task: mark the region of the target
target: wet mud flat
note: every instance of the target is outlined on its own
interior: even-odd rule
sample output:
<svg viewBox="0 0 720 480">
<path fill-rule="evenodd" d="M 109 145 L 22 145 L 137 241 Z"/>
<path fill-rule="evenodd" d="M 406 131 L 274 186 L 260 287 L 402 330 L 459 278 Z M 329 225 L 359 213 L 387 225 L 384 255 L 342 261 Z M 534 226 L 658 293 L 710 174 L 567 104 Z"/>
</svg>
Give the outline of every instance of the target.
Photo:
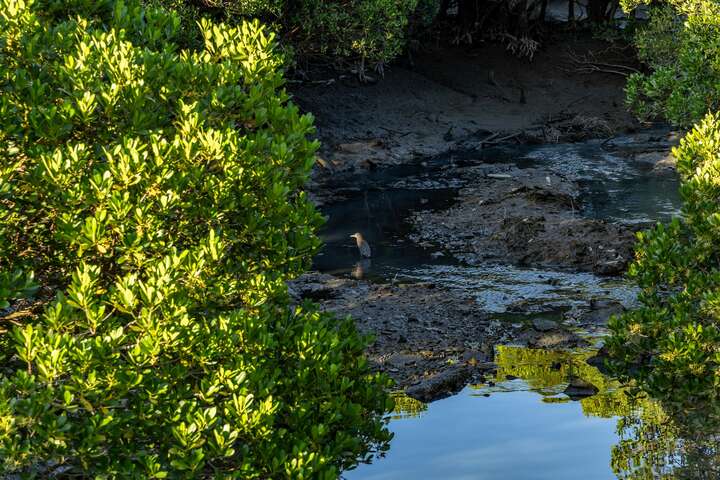
<svg viewBox="0 0 720 480">
<path fill-rule="evenodd" d="M 531 61 L 511 55 L 503 45 L 486 42 L 467 48 L 435 44 L 424 45 L 408 59 L 403 59 L 385 68 L 384 78 L 362 84 L 350 75 L 329 71 L 306 72 L 306 76 L 289 87 L 294 101 L 315 117 L 322 146 L 311 189 L 318 193 L 331 193 L 317 188 L 342 173 L 361 173 L 393 165 L 403 165 L 452 150 L 505 142 L 538 143 L 570 142 L 625 133 L 640 126 L 625 109 L 624 91 L 625 77 L 600 71 L 590 74 L 579 73 L 573 59 L 588 56 L 605 63 L 635 66 L 634 54 L 627 45 L 598 40 L 589 32 L 549 35 Z"/>
<path fill-rule="evenodd" d="M 418 243 L 439 246 L 463 262 L 474 265 L 490 262 L 500 262 L 523 266 L 594 272 L 603 275 L 619 274 L 624 271 L 633 254 L 634 233 L 642 226 L 615 224 L 602 220 L 583 217 L 580 212 L 581 204 L 579 188 L 575 182 L 552 171 L 534 168 L 522 169 L 509 165 L 497 165 L 492 168 L 477 168 L 467 173 L 476 175 L 477 179 L 472 186 L 461 189 L 458 193 L 458 204 L 446 211 L 425 211 L 414 213 L 412 220 L 416 232 L 410 237 Z"/>
<path fill-rule="evenodd" d="M 507 147 L 428 158 L 418 165 L 383 169 L 347 184 L 346 199 L 321 207 L 329 220 L 321 236 L 326 246 L 314 263 L 319 273 L 307 274 L 291 284 L 293 295 L 317 301 L 324 309 L 355 318 L 359 329 L 375 338 L 367 353 L 375 369 L 388 373 L 411 397 L 427 401 L 455 394 L 467 384 L 480 382 L 495 375 L 494 353 L 497 345 L 517 345 L 548 349 L 599 348 L 608 318 L 633 304 L 636 291 L 620 276 L 633 256 L 634 233 L 658 220 L 668 219 L 677 209 L 677 201 L 667 194 L 678 187 L 667 154 L 674 138 L 666 132 L 648 132 L 634 136 L 564 145 Z M 350 235 L 360 230 L 373 247 L 373 258 L 361 261 Z"/>
<path fill-rule="evenodd" d="M 481 383 L 495 376 L 497 369 L 494 359 L 496 345 L 510 344 L 549 349 L 571 349 L 592 347 L 592 333 L 603 332 L 609 316 L 625 309 L 620 302 L 610 299 L 587 301 L 579 295 L 559 302 L 563 307 L 535 312 L 510 312 L 500 313 L 488 311 L 481 298 L 469 291 L 444 286 L 441 278 L 436 283 L 409 279 L 388 283 L 376 283 L 312 272 L 291 283 L 291 293 L 297 300 L 308 299 L 319 302 L 324 310 L 354 317 L 358 330 L 375 338 L 366 352 L 374 370 L 386 373 L 395 380 L 396 386 L 413 398 L 426 402 L 453 395 L 470 383 Z M 556 283 L 558 294 L 562 291 L 561 283 Z"/>
<path fill-rule="evenodd" d="M 358 330 L 375 338 L 366 353 L 375 370 L 385 372 L 395 380 L 397 389 L 406 390 L 417 399 L 428 401 L 454 394 L 471 381 L 481 381 L 494 371 L 493 356 L 493 343 L 502 333 L 486 314 L 478 308 L 472 296 L 427 282 L 415 283 L 380 284 L 335 277 L 325 274 L 305 275 L 292 285 L 294 293 L 303 298 L 319 298 L 324 310 L 354 317 Z"/>
<path fill-rule="evenodd" d="M 422 245 L 438 247 L 467 264 L 508 263 L 519 266 L 589 272 L 601 275 L 618 275 L 625 271 L 634 254 L 633 247 L 636 233 L 659 220 L 666 220 L 676 213 L 679 202 L 674 166 L 669 150 L 676 140 L 675 134 L 657 131 L 605 140 L 593 140 L 576 144 L 550 145 L 535 147 L 498 149 L 494 163 L 462 166 L 453 169 L 452 183 L 464 185 L 457 190 L 457 202 L 449 209 L 421 210 L 412 215 L 413 232 L 410 238 Z"/>
</svg>

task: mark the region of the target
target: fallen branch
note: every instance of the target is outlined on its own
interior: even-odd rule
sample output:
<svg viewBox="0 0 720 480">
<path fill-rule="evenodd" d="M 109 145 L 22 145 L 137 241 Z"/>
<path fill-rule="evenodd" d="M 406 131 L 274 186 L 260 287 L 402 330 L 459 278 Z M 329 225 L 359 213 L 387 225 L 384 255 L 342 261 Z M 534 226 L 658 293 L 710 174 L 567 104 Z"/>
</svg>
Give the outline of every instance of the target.
<svg viewBox="0 0 720 480">
<path fill-rule="evenodd" d="M 519 136 L 522 132 L 515 132 L 517 133 L 510 134 L 503 137 L 499 138 L 489 141 L 487 140 L 481 141 L 480 146 L 482 149 L 484 145 L 496 145 L 501 143 Z M 493 134 L 496 135 L 498 134 Z"/>
<path fill-rule="evenodd" d="M 291 84 L 310 85 L 316 85 L 329 86 L 333 84 L 337 81 L 334 77 L 326 80 L 298 80 L 290 79 L 285 82 Z M 339 77 L 342 79 L 344 76 Z"/>
<path fill-rule="evenodd" d="M 500 134 L 496 132 L 487 137 L 479 142 L 479 146 L 481 150 L 482 149 L 484 144 L 490 142 Z"/>
<path fill-rule="evenodd" d="M 610 63 L 596 60 L 595 56 L 591 53 L 587 55 L 583 56 L 575 54 L 571 51 L 568 51 L 568 56 L 575 68 L 571 71 L 583 73 L 606 73 L 617 74 L 623 76 L 627 76 L 633 73 L 641 73 L 638 69 L 628 65 Z"/>
</svg>

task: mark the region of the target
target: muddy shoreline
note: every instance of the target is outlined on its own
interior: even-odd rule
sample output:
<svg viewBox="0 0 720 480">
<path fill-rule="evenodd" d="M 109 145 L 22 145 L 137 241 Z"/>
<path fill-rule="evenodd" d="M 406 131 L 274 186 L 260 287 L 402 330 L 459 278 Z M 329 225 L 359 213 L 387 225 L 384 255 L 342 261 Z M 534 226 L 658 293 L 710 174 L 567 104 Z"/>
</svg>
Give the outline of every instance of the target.
<svg viewBox="0 0 720 480">
<path fill-rule="evenodd" d="M 671 179 L 674 165 L 668 152 L 678 136 L 665 130 L 645 131 L 623 109 L 623 78 L 606 74 L 582 75 L 566 70 L 566 52 L 559 45 L 549 46 L 530 65 L 490 46 L 472 52 L 444 49 L 424 53 L 411 70 L 395 65 L 384 80 L 371 86 L 335 81 L 297 86 L 292 93 L 302 108 L 314 112 L 323 146 L 308 192 L 330 218 L 325 234 L 328 245 L 316 262 L 325 273 L 311 272 L 292 282 L 289 289 L 296 300 L 311 299 L 329 311 L 355 318 L 359 331 L 375 337 L 367 352 L 374 369 L 385 372 L 411 397 L 427 402 L 456 393 L 470 382 L 481 382 L 495 374 L 494 346 L 508 344 L 554 349 L 597 348 L 610 315 L 620 313 L 628 304 L 614 297 L 602 278 L 619 279 L 633 257 L 634 233 L 648 225 L 648 221 L 616 221 L 601 199 L 590 205 L 586 199 L 593 188 L 621 188 L 626 169 L 640 169 L 647 178 L 657 174 Z M 528 290 L 501 308 L 489 308 L 482 294 L 454 286 L 445 273 L 494 277 L 493 268 L 507 268 L 512 275 L 530 277 Z M 593 152 L 609 150 L 622 165 L 596 165 L 589 171 L 580 152 L 575 163 L 562 159 L 567 150 L 539 152 L 551 162 L 528 162 L 536 152 L 513 149 L 522 144 L 552 144 L 600 137 L 606 141 L 592 143 Z M 343 238 L 361 228 L 392 232 L 392 239 L 373 238 L 377 259 L 355 262 L 353 246 Z M 617 56 L 619 52 L 596 40 L 576 37 L 567 47 L 577 51 L 592 51 L 596 55 Z M 412 272 L 414 265 L 436 267 L 424 276 Z M 355 264 L 344 270 L 333 264 Z M 400 212 L 397 202 L 411 205 Z M 522 92 L 522 98 L 513 99 L 514 91 Z"/>
<path fill-rule="evenodd" d="M 470 48 L 426 44 L 410 63 L 402 59 L 386 69 L 385 78 L 369 84 L 360 84 L 353 78 L 340 72 L 319 71 L 303 82 L 291 85 L 290 93 L 299 107 L 314 114 L 322 147 L 309 189 L 319 203 L 335 200 L 336 193 L 330 186 L 339 176 L 359 174 L 381 168 L 409 163 L 448 152 L 480 149 L 500 144 L 569 142 L 633 132 L 641 127 L 624 108 L 624 76 L 600 72 L 589 74 L 578 72 L 571 60 L 579 56 L 591 56 L 602 62 L 636 65 L 633 54 L 626 45 L 608 43 L 594 38 L 588 33 L 569 33 L 547 40 L 532 62 L 512 56 L 501 45 L 483 44 Z"/>
<path fill-rule="evenodd" d="M 598 301 L 566 310 L 551 310 L 530 315 L 522 311 L 504 315 L 495 315 L 483 309 L 472 295 L 429 282 L 380 284 L 310 272 L 290 284 L 291 295 L 298 301 L 308 299 L 319 303 L 323 310 L 353 317 L 360 332 L 375 338 L 366 352 L 374 370 L 384 372 L 394 379 L 397 387 L 416 399 L 427 402 L 455 394 L 469 383 L 483 383 L 494 376 L 497 368 L 493 362 L 496 345 L 515 345 L 556 350 L 591 348 L 594 344 L 591 336 L 604 333 L 608 318 L 623 311 L 623 305 L 613 301 Z"/>
</svg>

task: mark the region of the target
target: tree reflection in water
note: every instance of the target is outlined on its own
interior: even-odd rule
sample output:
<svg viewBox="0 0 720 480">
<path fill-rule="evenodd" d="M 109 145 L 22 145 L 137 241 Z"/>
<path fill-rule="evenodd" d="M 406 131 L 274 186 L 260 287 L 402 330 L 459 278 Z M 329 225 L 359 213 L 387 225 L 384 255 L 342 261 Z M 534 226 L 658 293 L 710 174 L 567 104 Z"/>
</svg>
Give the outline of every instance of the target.
<svg viewBox="0 0 720 480">
<path fill-rule="evenodd" d="M 601 373 L 598 369 L 586 363 L 587 359 L 595 354 L 591 351 L 571 352 L 557 352 L 516 347 L 498 347 L 496 359 L 498 369 L 496 381 L 500 382 L 508 378 L 519 377 L 526 381 L 531 389 L 543 395 L 543 401 L 562 401 L 565 388 L 576 378 L 597 388 L 597 394 L 580 400 L 584 415 L 606 418 L 618 417 L 617 430 L 619 441 L 611 450 L 611 466 L 618 479 L 629 480 L 685 479 L 699 480 L 720 478 L 720 419 L 717 408 L 704 408 L 698 405 L 688 405 L 678 401 L 671 402 L 654 400 L 639 389 L 625 386 Z"/>
<path fill-rule="evenodd" d="M 418 417 L 427 410 L 427 404 L 408 396 L 401 392 L 394 392 L 392 395 L 395 405 L 394 409 L 390 418 L 394 420 L 398 419 Z"/>
</svg>

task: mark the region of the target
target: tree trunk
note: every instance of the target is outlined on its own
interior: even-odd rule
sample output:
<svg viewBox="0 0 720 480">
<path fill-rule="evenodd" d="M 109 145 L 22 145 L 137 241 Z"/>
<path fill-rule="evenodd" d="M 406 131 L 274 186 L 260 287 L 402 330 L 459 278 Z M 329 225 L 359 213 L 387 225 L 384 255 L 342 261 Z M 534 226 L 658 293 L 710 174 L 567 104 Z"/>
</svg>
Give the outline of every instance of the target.
<svg viewBox="0 0 720 480">
<path fill-rule="evenodd" d="M 467 29 L 472 30 L 479 17 L 479 6 L 478 4 L 479 0 L 458 0 L 458 4 L 459 8 L 458 13 L 458 17 L 463 26 Z"/>
<path fill-rule="evenodd" d="M 607 20 L 608 11 L 608 7 L 610 4 L 610 0 L 588 0 L 588 17 L 591 22 L 595 23 L 599 23 L 603 22 Z"/>
<path fill-rule="evenodd" d="M 449 8 L 450 4 L 450 0 L 442 0 L 439 11 L 438 12 L 438 17 L 441 18 L 446 18 L 447 16 L 447 12 Z"/>
<path fill-rule="evenodd" d="M 548 0 L 542 0 L 540 13 L 539 16 L 539 20 L 541 24 L 545 22 L 547 9 L 548 4 Z"/>
</svg>

